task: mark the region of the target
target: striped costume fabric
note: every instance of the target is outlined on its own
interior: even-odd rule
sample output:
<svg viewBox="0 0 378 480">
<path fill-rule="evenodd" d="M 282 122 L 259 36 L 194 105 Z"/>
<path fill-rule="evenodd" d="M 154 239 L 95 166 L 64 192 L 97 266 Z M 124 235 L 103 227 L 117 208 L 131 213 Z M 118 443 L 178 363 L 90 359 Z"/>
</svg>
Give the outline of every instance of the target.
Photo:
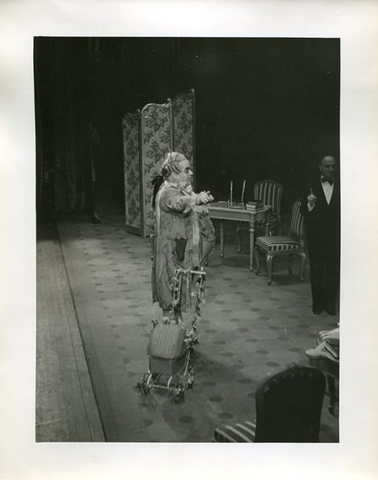
<svg viewBox="0 0 378 480">
<path fill-rule="evenodd" d="M 216 428 L 214 432 L 214 437 L 213 442 L 220 443 L 250 443 L 254 442 L 256 429 L 256 424 L 252 422 L 248 422 L 234 424 Z"/>
</svg>

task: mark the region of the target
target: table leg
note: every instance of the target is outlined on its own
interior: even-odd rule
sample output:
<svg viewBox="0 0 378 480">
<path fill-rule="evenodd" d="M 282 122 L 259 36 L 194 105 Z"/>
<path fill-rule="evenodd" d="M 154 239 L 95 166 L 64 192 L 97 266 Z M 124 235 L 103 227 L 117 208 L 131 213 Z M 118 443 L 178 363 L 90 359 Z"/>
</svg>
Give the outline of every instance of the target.
<svg viewBox="0 0 378 480">
<path fill-rule="evenodd" d="M 223 220 L 220 220 L 220 257 L 223 258 L 224 256 L 224 225 Z"/>
<path fill-rule="evenodd" d="M 328 386 L 330 398 L 330 403 L 328 407 L 329 413 L 332 414 L 334 413 L 334 409 L 336 404 L 336 394 L 335 379 L 331 376 L 330 375 L 326 375 Z"/>
<path fill-rule="evenodd" d="M 251 220 L 249 229 L 250 235 L 250 271 L 253 271 L 253 262 L 254 244 L 254 240 L 255 226 L 255 222 Z"/>
</svg>

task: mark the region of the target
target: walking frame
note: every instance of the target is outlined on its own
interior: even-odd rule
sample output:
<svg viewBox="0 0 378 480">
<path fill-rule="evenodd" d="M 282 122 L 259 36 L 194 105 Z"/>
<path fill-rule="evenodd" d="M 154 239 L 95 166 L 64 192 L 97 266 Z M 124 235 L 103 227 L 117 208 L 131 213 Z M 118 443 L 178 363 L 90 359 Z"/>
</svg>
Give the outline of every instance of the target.
<svg viewBox="0 0 378 480">
<path fill-rule="evenodd" d="M 149 363 L 149 371 L 143 375 L 141 382 L 137 385 L 142 395 L 147 395 L 154 388 L 173 392 L 175 402 L 183 399 L 187 389 L 193 387 L 194 382 L 193 367 L 189 364 L 194 345 L 198 343 L 197 330 L 197 322 L 201 315 L 200 305 L 205 303 L 205 295 L 206 291 L 204 285 L 206 274 L 202 267 L 187 270 L 177 267 L 171 286 L 172 296 L 172 306 L 168 316 L 162 318 L 160 323 L 157 319 L 152 320 L 153 326 L 148 347 Z M 194 306 L 194 315 L 189 327 L 185 327 L 181 313 L 181 296 L 185 289 L 187 297 L 187 303 L 190 307 Z M 195 290 L 191 290 L 192 281 L 195 280 Z"/>
</svg>

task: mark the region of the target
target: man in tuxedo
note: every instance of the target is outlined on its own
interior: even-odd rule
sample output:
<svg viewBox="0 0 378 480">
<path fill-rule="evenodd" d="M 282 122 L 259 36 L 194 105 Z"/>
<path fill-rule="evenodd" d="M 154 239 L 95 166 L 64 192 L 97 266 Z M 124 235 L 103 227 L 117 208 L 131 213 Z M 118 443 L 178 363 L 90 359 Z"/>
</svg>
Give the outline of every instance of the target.
<svg viewBox="0 0 378 480">
<path fill-rule="evenodd" d="M 335 178 L 336 168 L 336 160 L 331 156 L 324 156 L 319 164 L 320 174 L 308 187 L 302 198 L 302 212 L 305 217 L 307 245 L 310 260 L 313 313 L 318 314 L 325 310 L 329 315 L 336 315 L 336 307 L 339 289 L 340 277 L 340 192 L 339 185 Z"/>
</svg>

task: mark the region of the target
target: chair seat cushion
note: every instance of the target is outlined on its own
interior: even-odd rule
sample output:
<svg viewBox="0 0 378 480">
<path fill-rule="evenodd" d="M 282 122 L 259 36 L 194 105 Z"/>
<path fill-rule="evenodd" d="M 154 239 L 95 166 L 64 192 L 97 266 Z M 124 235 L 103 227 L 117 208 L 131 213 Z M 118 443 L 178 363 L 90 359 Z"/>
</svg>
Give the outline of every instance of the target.
<svg viewBox="0 0 378 480">
<path fill-rule="evenodd" d="M 262 250 L 268 252 L 284 252 L 299 249 L 299 243 L 293 239 L 289 237 L 285 236 L 264 236 L 256 238 L 256 246 Z"/>
<path fill-rule="evenodd" d="M 256 428 L 256 424 L 252 422 L 244 422 L 242 423 L 238 423 L 233 425 L 229 425 L 216 428 L 214 432 L 214 442 L 221 443 L 250 443 L 254 442 Z"/>
</svg>

